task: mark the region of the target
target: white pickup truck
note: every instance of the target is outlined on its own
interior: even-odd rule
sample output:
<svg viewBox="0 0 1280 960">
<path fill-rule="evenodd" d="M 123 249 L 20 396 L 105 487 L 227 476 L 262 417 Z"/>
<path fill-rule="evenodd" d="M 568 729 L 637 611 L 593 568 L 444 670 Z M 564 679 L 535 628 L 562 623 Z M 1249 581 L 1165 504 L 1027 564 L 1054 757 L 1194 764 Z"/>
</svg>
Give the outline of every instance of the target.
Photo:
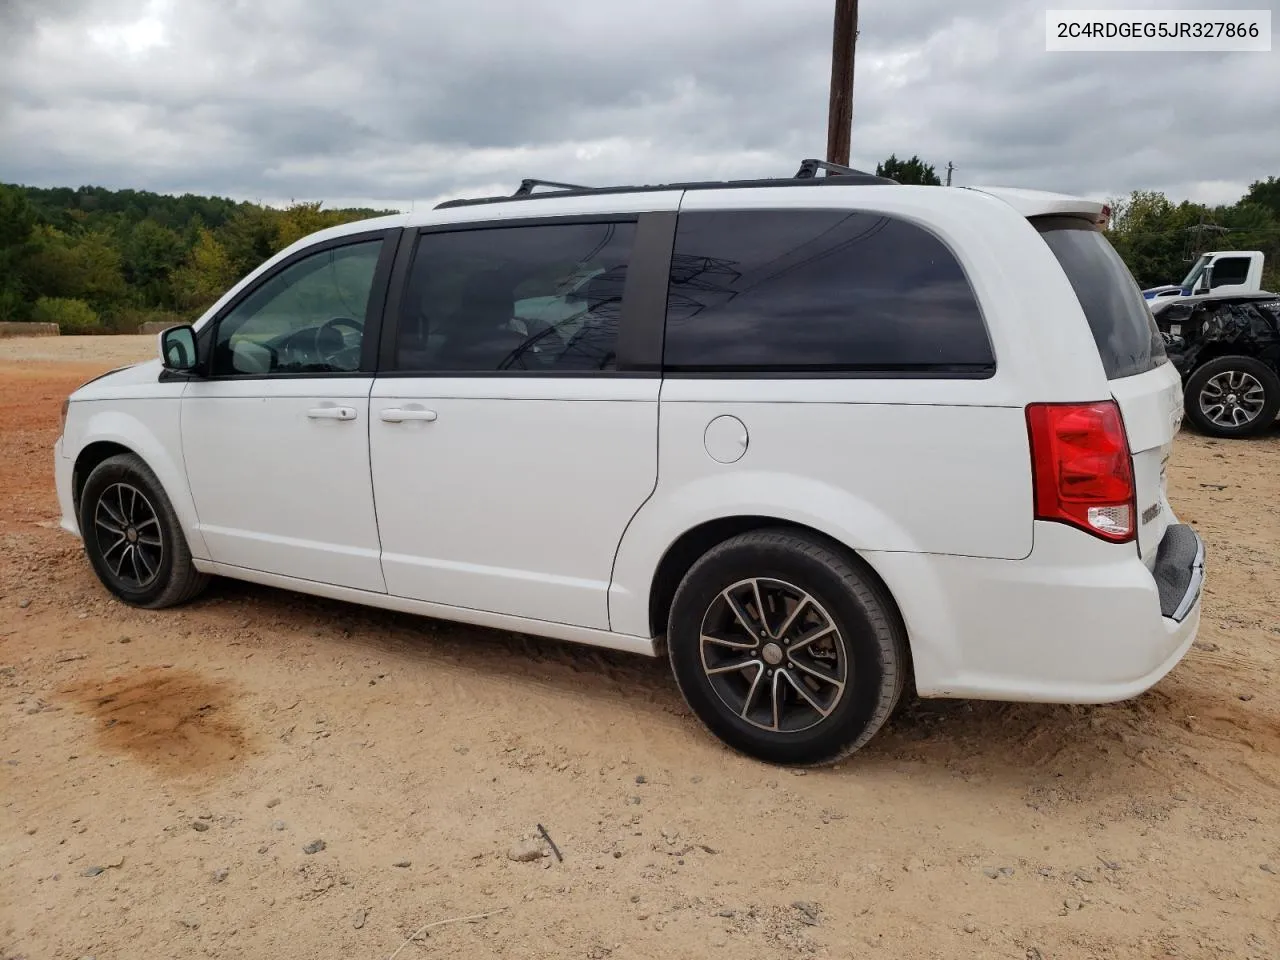
<svg viewBox="0 0 1280 960">
<path fill-rule="evenodd" d="M 1264 257 L 1261 251 L 1215 251 L 1203 253 L 1180 284 L 1159 286 L 1143 290 L 1144 297 L 1151 303 L 1167 299 L 1209 294 L 1230 296 L 1262 292 Z"/>
</svg>

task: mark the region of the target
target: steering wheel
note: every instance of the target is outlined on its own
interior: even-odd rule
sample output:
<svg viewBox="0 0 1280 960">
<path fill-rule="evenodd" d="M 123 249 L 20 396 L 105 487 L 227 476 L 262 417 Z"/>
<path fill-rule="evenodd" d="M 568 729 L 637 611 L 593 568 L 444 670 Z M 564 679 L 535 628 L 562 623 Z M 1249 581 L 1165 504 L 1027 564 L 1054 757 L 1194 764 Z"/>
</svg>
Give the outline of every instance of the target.
<svg viewBox="0 0 1280 960">
<path fill-rule="evenodd" d="M 358 360 L 359 350 L 359 337 L 363 334 L 364 323 L 347 317 L 335 317 L 325 322 L 315 329 L 313 346 L 316 356 L 325 363 L 331 366 L 343 368 L 344 364 L 340 363 L 338 358 L 354 349 Z M 357 335 L 357 343 L 348 347 L 347 339 L 341 331 L 343 327 L 353 330 Z"/>
</svg>

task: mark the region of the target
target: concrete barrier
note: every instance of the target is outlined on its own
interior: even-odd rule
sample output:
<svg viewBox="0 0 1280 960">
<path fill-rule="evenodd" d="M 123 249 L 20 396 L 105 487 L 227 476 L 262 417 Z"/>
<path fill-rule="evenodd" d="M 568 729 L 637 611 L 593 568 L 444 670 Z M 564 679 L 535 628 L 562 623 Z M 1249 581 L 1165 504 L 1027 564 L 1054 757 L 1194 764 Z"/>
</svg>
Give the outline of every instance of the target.
<svg viewBox="0 0 1280 960">
<path fill-rule="evenodd" d="M 0 322 L 0 337 L 24 337 L 47 336 L 59 336 L 59 329 L 57 323 L 17 322 Z"/>
</svg>

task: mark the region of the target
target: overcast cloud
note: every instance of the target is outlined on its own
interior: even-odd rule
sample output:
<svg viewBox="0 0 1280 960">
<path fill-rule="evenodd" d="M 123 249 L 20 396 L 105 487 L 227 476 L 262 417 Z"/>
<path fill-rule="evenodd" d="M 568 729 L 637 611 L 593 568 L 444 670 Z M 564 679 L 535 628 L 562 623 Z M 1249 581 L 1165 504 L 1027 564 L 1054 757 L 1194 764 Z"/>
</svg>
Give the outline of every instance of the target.
<svg viewBox="0 0 1280 960">
<path fill-rule="evenodd" d="M 465 0 L 0 0 L 0 181 L 207 193 L 279 203 L 298 198 L 402 208 L 450 196 L 508 192 L 526 175 L 594 184 L 790 174 L 802 157 L 824 155 L 832 0 Z M 862 0 L 854 100 L 853 163 L 868 170 L 891 152 L 956 165 L 956 182 L 1028 186 L 1103 197 L 1146 188 L 1207 202 L 1232 202 L 1255 180 L 1280 171 L 1280 53 L 1049 54 L 1044 51 L 1044 5 L 1020 0 Z M 1053 7 L 1163 6 L 1171 3 L 1093 1 Z M 1272 7 L 1276 1 L 1199 2 L 1196 7 Z"/>
</svg>

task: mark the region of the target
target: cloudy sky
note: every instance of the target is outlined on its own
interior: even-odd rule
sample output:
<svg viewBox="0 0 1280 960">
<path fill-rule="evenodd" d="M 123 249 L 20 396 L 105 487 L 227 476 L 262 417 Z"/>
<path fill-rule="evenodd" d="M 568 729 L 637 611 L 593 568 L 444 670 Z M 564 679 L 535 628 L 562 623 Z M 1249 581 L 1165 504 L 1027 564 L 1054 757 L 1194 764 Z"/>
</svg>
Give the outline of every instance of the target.
<svg viewBox="0 0 1280 960">
<path fill-rule="evenodd" d="M 801 158 L 825 153 L 832 0 L 46 0 L 0 0 L 0 181 L 209 193 L 276 203 L 302 199 L 403 208 L 449 196 L 509 192 L 525 175 L 593 184 L 788 175 Z M 956 182 L 1029 186 L 1104 197 L 1142 188 L 1209 202 L 1232 202 L 1252 180 L 1280 173 L 1280 53 L 1045 53 L 1044 4 L 1018 0 L 862 0 L 854 100 L 853 163 L 869 169 L 891 152 L 956 164 Z M 1273 8 L 1278 0 L 1197 1 L 1194 6 Z M 1163 6 L 1171 3 L 1092 1 L 1053 7 Z"/>
</svg>

